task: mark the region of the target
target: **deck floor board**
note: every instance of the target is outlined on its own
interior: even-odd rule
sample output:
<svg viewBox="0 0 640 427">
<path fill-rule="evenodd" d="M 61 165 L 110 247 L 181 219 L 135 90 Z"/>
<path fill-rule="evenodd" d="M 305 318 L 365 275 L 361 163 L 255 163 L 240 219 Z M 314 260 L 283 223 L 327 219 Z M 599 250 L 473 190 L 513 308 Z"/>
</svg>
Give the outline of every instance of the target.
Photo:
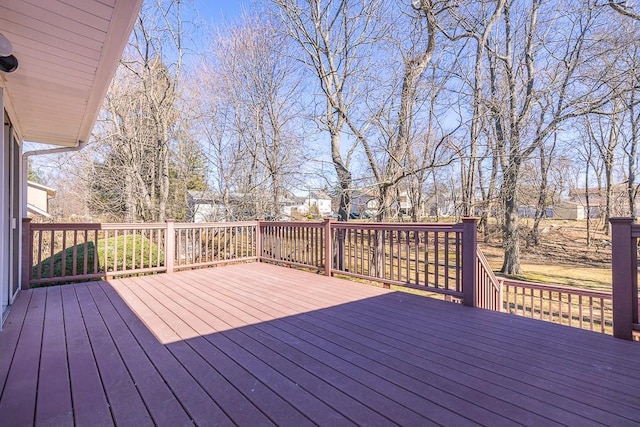
<svg viewBox="0 0 640 427">
<path fill-rule="evenodd" d="M 41 359 L 39 367 L 36 420 L 38 424 L 45 422 L 51 425 L 70 425 L 73 421 L 73 412 L 68 364 L 66 338 L 62 300 L 61 287 L 52 287 L 47 289 L 47 306 L 45 312 L 43 331 Z"/>
<path fill-rule="evenodd" d="M 103 425 L 113 425 L 113 420 L 109 405 L 100 375 L 84 320 L 82 316 L 75 286 L 61 286 L 61 290 L 65 325 L 68 360 L 68 366 L 71 384 L 75 423 L 80 426 Z"/>
<path fill-rule="evenodd" d="M 8 425 L 32 425 L 35 421 L 35 413 L 37 401 L 37 391 L 46 301 L 46 289 L 32 294 L 31 296 L 24 321 L 15 350 L 4 387 L 0 396 L 0 419 Z"/>
<path fill-rule="evenodd" d="M 640 345 L 596 333 L 478 309 L 262 263 L 255 263 L 21 291 L 0 336 L 0 422 L 7 425 L 248 425 L 328 425 L 332 426 L 367 425 L 635 425 L 640 424 Z"/>
</svg>

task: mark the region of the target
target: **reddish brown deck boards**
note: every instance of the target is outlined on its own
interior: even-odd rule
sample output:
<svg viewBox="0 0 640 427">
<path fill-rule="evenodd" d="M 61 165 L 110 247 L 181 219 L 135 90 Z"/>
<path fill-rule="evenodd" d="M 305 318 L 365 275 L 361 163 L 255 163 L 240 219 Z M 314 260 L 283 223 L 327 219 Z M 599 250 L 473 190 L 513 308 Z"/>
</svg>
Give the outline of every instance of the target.
<svg viewBox="0 0 640 427">
<path fill-rule="evenodd" d="M 88 335 L 77 298 L 75 286 L 61 286 L 64 311 L 65 328 L 66 334 L 68 362 L 71 384 L 75 423 L 80 426 L 103 425 L 113 424 L 113 420 Z"/>
<path fill-rule="evenodd" d="M 36 424 L 47 423 L 51 425 L 70 425 L 73 421 L 73 414 L 67 357 L 61 287 L 52 287 L 47 289 L 47 304 L 44 321 L 41 357 L 39 371 L 36 416 Z"/>
<path fill-rule="evenodd" d="M 5 424 L 13 426 L 30 425 L 34 423 L 35 417 L 38 377 L 46 299 L 46 290 L 34 292 L 29 302 L 25 318 L 7 378 L 0 399 L 0 418 Z"/>
<path fill-rule="evenodd" d="M 554 425 L 638 425 L 640 418 L 640 345 L 589 332 L 509 315 L 479 310 L 285 268 L 257 263 L 35 290 L 20 294 L 0 335 L 0 422 L 4 425 L 172 425 L 429 425 Z"/>
</svg>

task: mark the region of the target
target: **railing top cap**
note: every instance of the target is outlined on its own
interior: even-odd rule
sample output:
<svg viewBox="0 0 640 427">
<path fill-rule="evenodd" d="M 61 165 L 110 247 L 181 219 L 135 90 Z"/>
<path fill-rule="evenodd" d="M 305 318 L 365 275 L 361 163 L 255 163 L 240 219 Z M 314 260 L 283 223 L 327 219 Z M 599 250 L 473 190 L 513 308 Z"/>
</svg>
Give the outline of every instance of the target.
<svg viewBox="0 0 640 427">
<path fill-rule="evenodd" d="M 612 223 L 633 223 L 635 222 L 635 218 L 633 217 L 613 217 L 608 220 Z"/>
</svg>

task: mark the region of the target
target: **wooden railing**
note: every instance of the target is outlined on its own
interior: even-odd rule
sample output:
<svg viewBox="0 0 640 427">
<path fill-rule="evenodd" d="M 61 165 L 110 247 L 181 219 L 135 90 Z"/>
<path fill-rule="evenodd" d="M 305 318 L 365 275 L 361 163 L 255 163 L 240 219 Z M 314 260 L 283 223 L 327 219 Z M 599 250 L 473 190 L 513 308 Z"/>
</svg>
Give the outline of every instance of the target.
<svg viewBox="0 0 640 427">
<path fill-rule="evenodd" d="M 393 285 L 406 287 L 438 293 L 461 299 L 463 295 L 462 270 L 462 227 L 457 224 L 408 224 L 331 222 L 331 240 L 333 245 L 332 272 L 341 275 L 380 282 L 388 286 Z"/>
<path fill-rule="evenodd" d="M 206 223 L 178 223 L 174 224 L 175 236 L 175 253 L 173 270 L 203 267 L 235 261 L 257 260 L 256 244 L 256 221 L 252 222 Z"/>
<path fill-rule="evenodd" d="M 612 297 L 610 293 L 556 285 L 534 283 L 504 279 L 503 284 L 504 299 L 506 312 L 522 316 L 605 333 L 611 333 L 613 324 Z"/>
<path fill-rule="evenodd" d="M 631 337 L 634 329 L 638 330 L 637 243 L 640 227 L 630 219 L 613 219 L 613 272 L 614 294 L 567 287 L 497 279 L 477 245 L 476 220 L 467 218 L 458 224 L 418 224 L 330 222 L 256 222 L 178 224 L 173 221 L 155 224 L 31 224 L 28 219 L 23 222 L 23 288 L 34 285 L 163 272 L 234 262 L 259 260 L 316 270 L 327 275 L 339 275 L 430 292 L 474 306 L 607 333 L 618 330 L 617 336 Z"/>
<path fill-rule="evenodd" d="M 325 270 L 325 223 L 319 222 L 269 222 L 260 222 L 261 250 L 260 256 L 261 260 L 317 270 Z"/>
<path fill-rule="evenodd" d="M 476 280 L 477 294 L 476 296 L 477 300 L 476 306 L 495 311 L 504 311 L 503 279 L 497 278 L 490 267 L 486 258 L 481 249 L 477 247 L 477 276 Z"/>
<path fill-rule="evenodd" d="M 640 332 L 638 283 L 638 240 L 640 236 L 640 224 L 636 224 L 633 218 L 611 218 L 612 254 L 612 278 L 613 300 L 613 333 L 615 337 L 631 340 Z"/>
<path fill-rule="evenodd" d="M 335 274 L 378 282 L 388 287 L 392 285 L 406 287 L 445 295 L 447 299 L 456 298 L 470 305 L 478 305 L 479 300 L 475 298 L 474 286 L 467 286 L 467 296 L 464 289 L 464 263 L 465 225 L 467 238 L 471 237 L 469 247 L 473 248 L 468 262 L 471 278 L 467 283 L 474 283 L 476 269 L 475 220 L 471 219 L 459 224 L 420 224 L 331 222 L 260 222 L 260 260 L 318 270 L 328 275 Z"/>
<path fill-rule="evenodd" d="M 129 224 L 31 224 L 27 218 L 23 223 L 23 289 L 34 285 L 89 280 L 101 278 L 173 271 L 179 269 L 194 268 L 223 263 L 257 259 L 256 240 L 257 222 L 196 224 L 175 224 L 173 220 L 165 223 Z"/>
<path fill-rule="evenodd" d="M 28 277 L 28 284 L 32 285 L 79 280 L 87 280 L 111 276 L 165 271 L 165 248 L 167 236 L 165 224 L 30 224 L 24 232 L 30 236 L 27 240 L 30 244 L 25 250 L 25 263 L 27 267 L 23 272 L 23 277 Z"/>
</svg>

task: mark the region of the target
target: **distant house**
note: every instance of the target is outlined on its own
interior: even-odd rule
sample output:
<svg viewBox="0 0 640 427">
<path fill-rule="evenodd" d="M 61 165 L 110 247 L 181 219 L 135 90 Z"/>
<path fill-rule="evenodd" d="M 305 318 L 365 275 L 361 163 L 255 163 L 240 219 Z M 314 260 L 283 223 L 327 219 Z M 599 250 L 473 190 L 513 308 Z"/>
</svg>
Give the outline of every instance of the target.
<svg viewBox="0 0 640 427">
<path fill-rule="evenodd" d="M 559 202 L 553 206 L 552 211 L 552 216 L 554 219 L 577 220 L 582 220 L 586 218 L 586 208 L 582 205 L 578 203 L 572 202 Z"/>
<path fill-rule="evenodd" d="M 331 197 L 327 193 L 323 191 L 310 191 L 304 199 L 302 205 L 297 206 L 297 212 L 303 214 L 308 214 L 312 213 L 317 208 L 318 215 L 323 217 L 328 216 L 332 213 L 331 201 Z"/>
<path fill-rule="evenodd" d="M 221 195 L 219 193 L 210 191 L 189 191 L 188 195 L 189 221 L 198 223 L 203 222 L 214 222 L 223 221 L 225 218 L 224 206 Z"/>
<path fill-rule="evenodd" d="M 302 203 L 304 199 L 293 196 L 287 193 L 284 194 L 280 201 L 280 206 L 281 218 L 270 218 L 268 214 L 270 204 L 263 199 L 256 200 L 254 196 L 240 193 L 230 193 L 228 203 L 228 212 L 225 211 L 225 206 L 222 193 L 215 191 L 188 191 L 188 203 L 189 213 L 188 220 L 191 222 L 220 222 L 225 221 L 228 217 L 234 220 L 254 219 L 261 216 L 267 219 L 290 219 L 293 211 L 296 207 Z"/>
<path fill-rule="evenodd" d="M 378 212 L 379 208 L 379 203 L 377 193 L 374 189 L 362 189 L 360 190 L 355 190 L 352 192 L 351 203 L 351 214 L 360 218 L 371 217 L 375 216 Z"/>
<path fill-rule="evenodd" d="M 296 196 L 291 194 L 287 194 L 281 201 L 281 211 L 284 218 L 283 219 L 291 220 L 297 214 L 301 214 L 300 207 L 304 206 L 305 198 Z"/>
<path fill-rule="evenodd" d="M 400 215 L 409 215 L 413 207 L 413 203 L 409 196 L 409 194 L 405 189 L 398 194 L 398 198 L 397 202 Z"/>
<path fill-rule="evenodd" d="M 50 218 L 51 216 L 49 212 L 49 202 L 50 198 L 54 197 L 56 193 L 55 189 L 34 182 L 28 181 L 27 192 L 27 211 L 29 216 L 32 217 L 37 216 L 45 218 Z"/>
<path fill-rule="evenodd" d="M 587 207 L 587 199 L 590 209 L 590 217 L 598 216 L 604 211 L 606 204 L 606 188 L 591 187 L 589 188 L 573 188 L 569 190 L 569 201 Z M 611 200 L 612 216 L 625 216 L 629 214 L 628 209 L 628 189 L 626 183 L 620 183 L 612 186 L 611 191 Z M 638 198 L 633 212 L 636 216 L 640 215 L 640 198 Z"/>
</svg>

